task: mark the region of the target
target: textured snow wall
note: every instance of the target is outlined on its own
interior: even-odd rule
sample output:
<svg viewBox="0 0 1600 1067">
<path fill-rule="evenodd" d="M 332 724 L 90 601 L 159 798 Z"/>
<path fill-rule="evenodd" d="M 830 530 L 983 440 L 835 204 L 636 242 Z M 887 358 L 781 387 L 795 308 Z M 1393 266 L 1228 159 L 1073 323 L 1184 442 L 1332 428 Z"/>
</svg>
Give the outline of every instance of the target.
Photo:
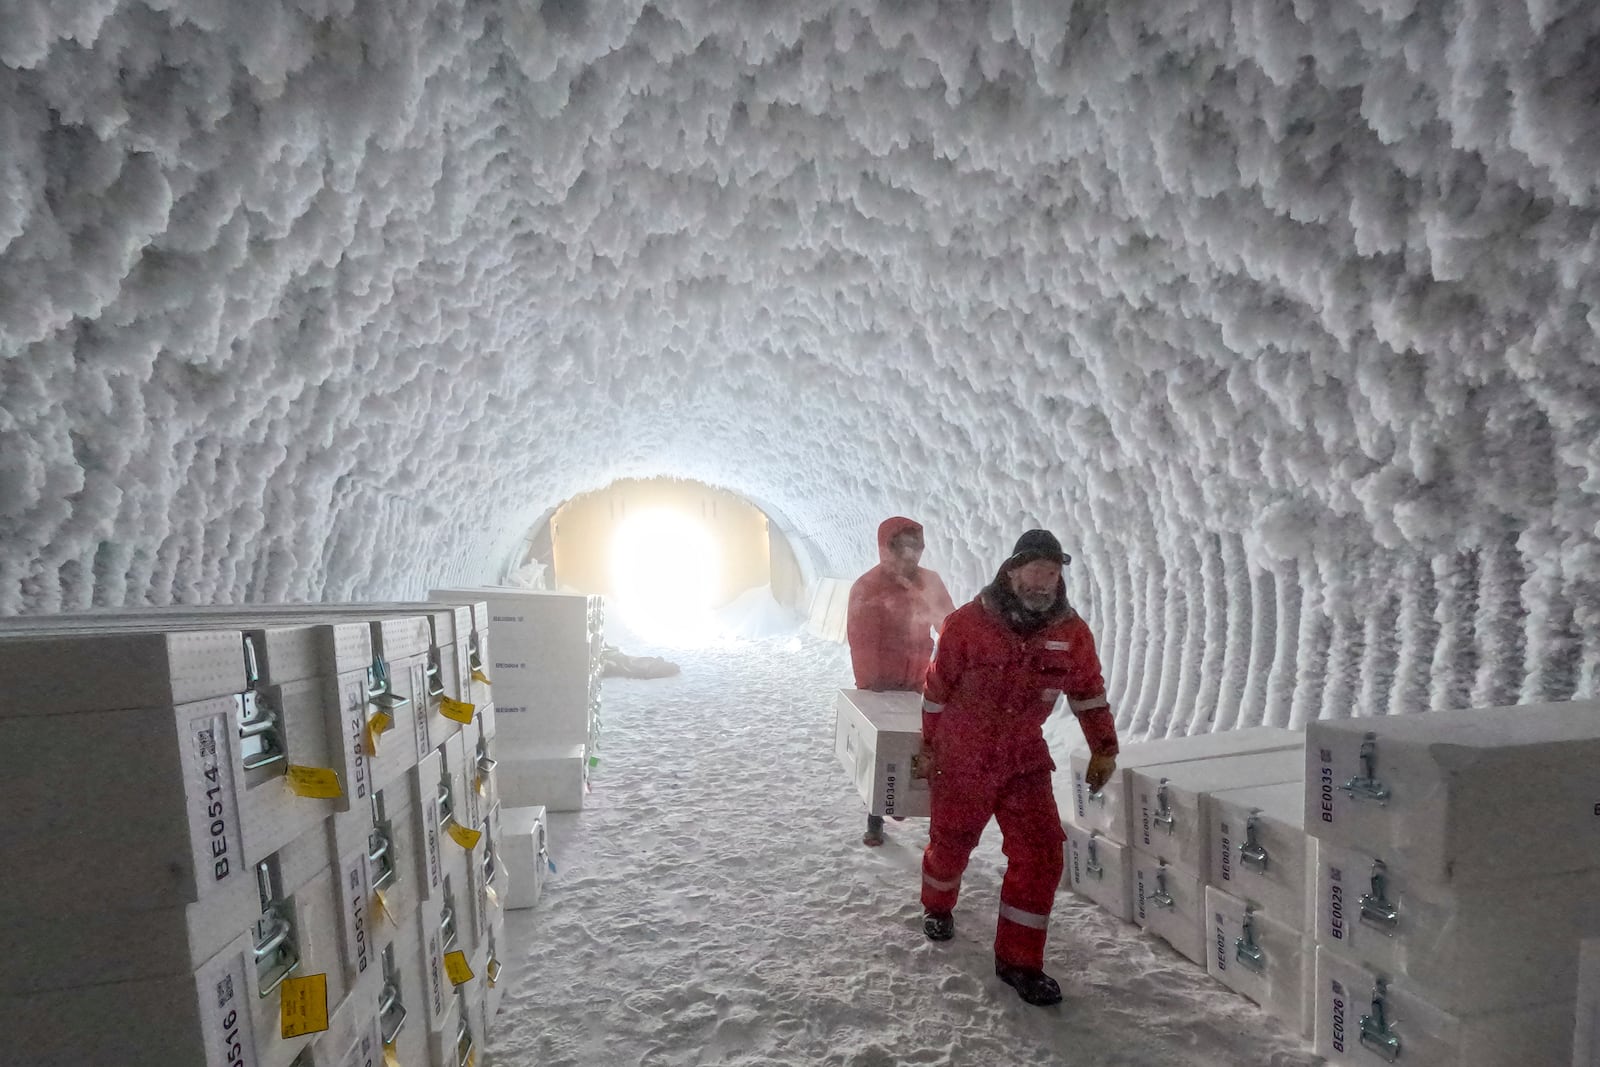
<svg viewBox="0 0 1600 1067">
<path fill-rule="evenodd" d="M 876 521 L 899 511 L 928 523 L 930 562 L 968 596 L 1027 525 L 1052 525 L 1074 551 L 1073 592 L 1101 636 L 1123 725 L 1162 732 L 1595 693 L 1600 660 L 1600 137 L 1600 5 L 1554 0 L 1355 0 L 667 3 L 506 0 L 0 0 L 0 613 L 41 612 L 105 603 L 411 596 L 433 582 L 497 578 L 531 521 L 568 497 L 625 476 L 683 475 L 745 494 L 769 509 L 820 572 L 852 576 L 871 562 Z"/>
</svg>

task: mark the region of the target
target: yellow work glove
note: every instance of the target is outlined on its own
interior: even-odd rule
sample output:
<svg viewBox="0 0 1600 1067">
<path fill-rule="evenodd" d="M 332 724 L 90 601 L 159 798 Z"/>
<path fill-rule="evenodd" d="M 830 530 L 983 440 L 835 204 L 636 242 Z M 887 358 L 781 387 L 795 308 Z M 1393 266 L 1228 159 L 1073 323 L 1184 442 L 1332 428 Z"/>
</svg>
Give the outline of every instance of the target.
<svg viewBox="0 0 1600 1067">
<path fill-rule="evenodd" d="M 1114 755 L 1097 755 L 1092 755 L 1087 767 L 1085 775 L 1085 781 L 1091 793 L 1098 793 L 1107 782 L 1116 768 L 1116 760 Z"/>
<path fill-rule="evenodd" d="M 931 746 L 924 742 L 919 751 L 912 759 L 912 778 L 917 779 L 931 779 L 934 774 L 934 758 Z"/>
</svg>

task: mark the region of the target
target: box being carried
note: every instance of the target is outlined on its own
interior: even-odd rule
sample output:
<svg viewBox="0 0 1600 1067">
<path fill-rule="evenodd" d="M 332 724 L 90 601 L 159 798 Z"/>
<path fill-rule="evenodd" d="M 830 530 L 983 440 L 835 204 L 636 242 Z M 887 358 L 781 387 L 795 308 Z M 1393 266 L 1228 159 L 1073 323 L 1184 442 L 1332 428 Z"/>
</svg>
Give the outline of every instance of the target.
<svg viewBox="0 0 1600 1067">
<path fill-rule="evenodd" d="M 913 692 L 878 692 L 849 689 L 840 691 L 836 706 L 835 753 L 856 785 L 871 814 L 904 817 L 926 817 L 930 814 L 928 782 L 912 776 L 912 760 L 921 748 L 921 694 Z"/>
</svg>

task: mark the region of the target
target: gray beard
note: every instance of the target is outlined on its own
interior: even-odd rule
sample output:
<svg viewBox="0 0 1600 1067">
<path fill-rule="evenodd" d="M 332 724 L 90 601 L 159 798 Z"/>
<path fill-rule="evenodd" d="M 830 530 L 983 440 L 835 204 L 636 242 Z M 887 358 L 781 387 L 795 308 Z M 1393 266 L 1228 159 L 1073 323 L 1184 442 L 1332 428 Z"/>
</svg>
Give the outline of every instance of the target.
<svg viewBox="0 0 1600 1067">
<path fill-rule="evenodd" d="M 1024 593 L 1018 594 L 1018 599 L 1023 606 L 1034 612 L 1046 612 L 1055 605 L 1056 598 L 1055 591 L 1047 593 Z"/>
</svg>

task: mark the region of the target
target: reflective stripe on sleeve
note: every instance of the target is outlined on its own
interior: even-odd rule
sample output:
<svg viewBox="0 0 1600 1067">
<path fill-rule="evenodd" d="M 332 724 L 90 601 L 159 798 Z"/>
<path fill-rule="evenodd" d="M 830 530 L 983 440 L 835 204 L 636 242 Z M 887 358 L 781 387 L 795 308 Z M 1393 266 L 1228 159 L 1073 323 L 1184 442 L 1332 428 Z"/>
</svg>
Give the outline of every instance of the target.
<svg viewBox="0 0 1600 1067">
<path fill-rule="evenodd" d="M 1041 930 L 1047 929 L 1049 916 L 1025 911 L 1002 903 L 999 910 L 1000 917 L 1023 926 Z"/>
<path fill-rule="evenodd" d="M 1092 698 L 1080 699 L 1069 698 L 1069 705 L 1074 714 L 1097 709 L 1109 707 L 1108 701 L 1103 694 Z"/>
</svg>

